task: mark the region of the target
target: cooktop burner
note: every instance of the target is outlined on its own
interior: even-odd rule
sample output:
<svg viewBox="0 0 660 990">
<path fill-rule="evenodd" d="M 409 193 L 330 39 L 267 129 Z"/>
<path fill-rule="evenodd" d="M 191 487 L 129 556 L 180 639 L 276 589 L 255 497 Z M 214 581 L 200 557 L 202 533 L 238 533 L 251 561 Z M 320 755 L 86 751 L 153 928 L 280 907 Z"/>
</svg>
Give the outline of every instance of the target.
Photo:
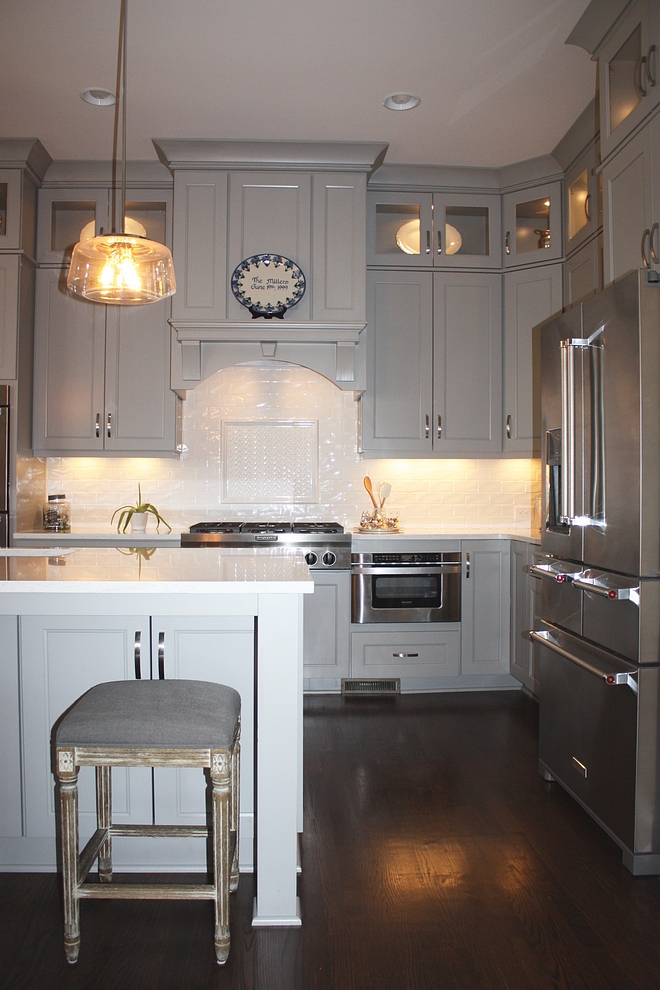
<svg viewBox="0 0 660 990">
<path fill-rule="evenodd" d="M 222 521 L 218 522 L 200 522 L 190 527 L 190 532 L 181 534 L 181 547 L 221 547 L 236 548 L 277 546 L 303 549 L 309 567 L 313 569 L 349 569 L 350 563 L 351 537 L 338 522 L 259 522 Z"/>
</svg>

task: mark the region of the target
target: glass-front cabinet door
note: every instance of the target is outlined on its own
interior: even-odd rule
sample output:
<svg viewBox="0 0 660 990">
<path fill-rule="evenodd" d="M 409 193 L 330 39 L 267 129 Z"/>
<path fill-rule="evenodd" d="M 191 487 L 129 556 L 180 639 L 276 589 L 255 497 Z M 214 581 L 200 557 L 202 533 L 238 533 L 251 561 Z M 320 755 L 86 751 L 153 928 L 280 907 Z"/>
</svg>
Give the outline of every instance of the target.
<svg viewBox="0 0 660 990">
<path fill-rule="evenodd" d="M 381 193 L 369 192 L 368 198 L 367 264 L 399 267 L 424 267 L 433 265 L 433 197 L 431 193 Z"/>
<path fill-rule="evenodd" d="M 561 258 L 563 252 L 561 214 L 561 183 L 555 182 L 525 190 L 505 194 L 503 199 L 504 229 L 503 249 L 505 267 L 511 267 L 522 264 L 543 262 Z"/>
<path fill-rule="evenodd" d="M 601 133 L 602 155 L 604 160 L 653 108 L 660 100 L 660 65 L 658 48 L 660 44 L 660 14 L 657 0 L 639 0 L 631 8 L 609 40 L 598 54 L 601 100 Z"/>
<path fill-rule="evenodd" d="M 501 263 L 500 196 L 473 196 L 469 197 L 435 193 L 433 199 L 434 239 L 434 263 L 436 267 L 498 268 Z"/>
<path fill-rule="evenodd" d="M 0 169 L 0 250 L 18 250 L 21 246 L 21 171 L 17 169 Z"/>
<path fill-rule="evenodd" d="M 368 264 L 397 267 L 494 268 L 500 267 L 500 198 L 494 195 L 470 196 L 436 193 L 386 193 L 369 192 L 368 197 Z"/>
<path fill-rule="evenodd" d="M 568 255 L 591 237 L 602 224 L 602 198 L 600 176 L 594 174 L 597 152 L 593 146 L 566 172 L 564 183 L 564 220 L 565 250 Z"/>
<path fill-rule="evenodd" d="M 109 233 L 109 198 L 107 188 L 79 188 L 73 189 L 41 188 L 39 195 L 37 242 L 37 259 L 40 264 L 68 264 L 74 246 L 81 238 L 82 231 L 86 229 L 89 236 L 95 236 L 103 231 Z"/>
</svg>

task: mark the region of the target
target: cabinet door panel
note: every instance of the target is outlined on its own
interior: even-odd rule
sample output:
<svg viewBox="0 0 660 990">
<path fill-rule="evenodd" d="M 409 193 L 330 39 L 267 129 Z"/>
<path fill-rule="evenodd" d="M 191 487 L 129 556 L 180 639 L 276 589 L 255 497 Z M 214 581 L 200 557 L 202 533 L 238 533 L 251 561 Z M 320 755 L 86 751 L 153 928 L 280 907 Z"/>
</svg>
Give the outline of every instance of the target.
<svg viewBox="0 0 660 990">
<path fill-rule="evenodd" d="M 534 335 L 532 329 L 562 308 L 562 265 L 551 265 L 504 274 L 505 303 L 504 308 L 505 320 L 504 338 L 505 354 L 504 451 L 519 455 L 540 456 L 540 357 L 538 332 Z"/>
<path fill-rule="evenodd" d="M 504 541 L 464 541 L 462 548 L 466 564 L 462 585 L 462 632 L 461 671 L 463 675 L 496 675 L 509 673 L 510 587 L 510 563 L 509 544 Z"/>
<path fill-rule="evenodd" d="M 19 266 L 19 256 L 6 255 L 0 257 L 0 379 L 15 379 L 17 375 L 17 363 L 18 304 Z"/>
<path fill-rule="evenodd" d="M 653 224 L 652 181 L 652 155 L 650 130 L 646 127 L 603 168 L 604 225 L 604 279 L 607 284 L 630 270 L 642 267 L 643 261 L 641 242 L 645 230 Z"/>
<path fill-rule="evenodd" d="M 254 618 L 172 617 L 153 616 L 152 621 L 153 644 L 156 651 L 162 635 L 162 669 L 154 667 L 154 677 L 162 673 L 167 678 L 186 678 L 226 684 L 239 691 L 242 705 L 241 752 L 241 835 L 246 844 L 241 854 L 241 862 L 249 865 L 252 859 L 250 841 L 252 834 L 254 807 L 253 767 L 254 763 Z M 206 777 L 200 769 L 154 768 L 154 805 L 156 822 L 170 824 L 206 824 Z M 202 866 L 205 862 L 205 844 L 203 840 L 187 840 L 188 848 L 178 852 L 183 864 Z"/>
<path fill-rule="evenodd" d="M 36 453 L 67 450 L 81 452 L 103 449 L 102 425 L 104 408 L 105 321 L 105 307 L 72 296 L 66 292 L 64 271 L 43 269 L 37 272 L 35 332 L 34 449 Z M 96 437 L 97 416 L 100 428 Z"/>
<path fill-rule="evenodd" d="M 461 267 L 478 268 L 499 268 L 501 263 L 501 205 L 499 196 L 474 196 L 470 197 L 444 194 L 434 194 L 434 229 L 433 262 L 436 267 L 451 268 Z"/>
<path fill-rule="evenodd" d="M 172 300 L 172 319 L 213 321 L 226 319 L 227 287 L 227 173 L 217 171 L 193 171 L 177 170 L 175 175 L 174 194 L 174 225 L 173 256 L 178 289 Z"/>
<path fill-rule="evenodd" d="M 561 182 L 553 182 L 543 185 L 505 194 L 503 198 L 504 240 L 504 258 L 505 268 L 524 264 L 537 264 L 559 259 L 563 256 Z"/>
<path fill-rule="evenodd" d="M 37 259 L 40 264 L 68 264 L 74 246 L 80 239 L 81 230 L 90 222 L 95 222 L 94 231 L 96 235 L 110 230 L 108 189 L 93 188 L 57 189 L 42 188 L 39 193 L 38 225 L 37 232 Z"/>
<path fill-rule="evenodd" d="M 368 225 L 367 230 L 367 264 L 390 265 L 400 268 L 429 266 L 433 264 L 433 197 L 431 193 L 406 192 L 402 193 L 378 192 L 367 192 Z"/>
<path fill-rule="evenodd" d="M 29 616 L 20 618 L 21 657 L 20 662 L 21 708 L 23 743 L 26 833 L 30 837 L 55 837 L 56 803 L 54 780 L 51 769 L 51 742 L 53 726 L 63 713 L 89 688 L 103 681 L 131 679 L 135 676 L 134 648 L 136 631 L 140 631 L 143 644 L 149 641 L 149 623 L 146 617 L 85 616 L 81 617 Z M 112 775 L 114 820 L 118 823 L 149 823 L 152 819 L 151 768 L 115 768 Z M 96 829 L 94 769 L 83 766 L 79 776 L 80 836 L 88 837 Z"/>
<path fill-rule="evenodd" d="M 433 313 L 432 300 L 433 286 L 431 273 L 397 272 L 368 272 L 368 388 L 362 400 L 363 447 L 365 451 L 388 453 L 431 452 L 432 378 L 432 329 Z"/>
<path fill-rule="evenodd" d="M 435 412 L 433 426 L 435 451 L 442 454 L 465 454 L 501 450 L 501 361 L 502 357 L 501 300 L 501 276 L 484 274 L 438 274 L 434 275 L 434 320 Z"/>
<path fill-rule="evenodd" d="M 314 594 L 305 596 L 304 603 L 304 678 L 333 678 L 336 682 L 333 686 L 338 690 L 341 678 L 349 676 L 350 643 L 349 638 L 350 616 L 350 573 L 346 572 L 314 572 Z"/>
<path fill-rule="evenodd" d="M 229 257 L 228 278 L 242 260 L 257 254 L 272 253 L 283 255 L 298 264 L 307 278 L 307 292 L 285 320 L 306 320 L 310 319 L 310 297 L 314 287 L 310 285 L 311 265 L 311 175 L 292 173 L 232 173 L 230 179 Z M 251 313 L 230 294 L 228 302 L 229 319 L 251 321 Z"/>
<path fill-rule="evenodd" d="M 529 575 L 528 570 L 531 557 L 530 548 L 527 543 L 520 541 L 512 541 L 511 546 L 511 662 L 510 673 L 532 692 L 534 688 L 532 666 L 532 644 L 527 635 L 533 627 L 533 588 L 529 587 L 536 581 Z"/>
<path fill-rule="evenodd" d="M 0 750 L 3 756 L 0 766 L 0 837 L 20 838 L 22 832 L 22 808 L 20 730 L 19 714 L 20 709 L 18 648 L 18 620 L 16 616 L 4 616 L 0 617 Z"/>
<path fill-rule="evenodd" d="M 28 243 L 21 244 L 21 234 L 23 225 L 21 221 L 22 203 L 22 188 L 23 182 L 33 190 L 32 184 L 24 180 L 22 171 L 18 169 L 0 169 L 0 250 L 19 250 L 22 246 L 33 258 L 34 252 L 33 237 L 28 229 L 24 229 Z"/>
<path fill-rule="evenodd" d="M 602 232 L 593 240 L 586 244 L 565 262 L 565 306 L 571 306 L 582 301 L 602 288 L 602 272 L 601 268 L 602 254 Z"/>
<path fill-rule="evenodd" d="M 366 175 L 336 174 L 318 174 L 313 177 L 313 206 L 312 229 L 313 235 L 312 314 L 314 321 L 349 321 L 364 322 L 365 276 L 365 232 L 366 226 L 365 203 Z"/>
<path fill-rule="evenodd" d="M 106 341 L 106 382 L 104 430 L 105 450 L 173 453 L 175 444 L 175 396 L 169 386 L 170 356 L 170 335 L 167 320 L 170 308 L 169 299 L 146 306 L 124 307 L 108 307 Z"/>
</svg>

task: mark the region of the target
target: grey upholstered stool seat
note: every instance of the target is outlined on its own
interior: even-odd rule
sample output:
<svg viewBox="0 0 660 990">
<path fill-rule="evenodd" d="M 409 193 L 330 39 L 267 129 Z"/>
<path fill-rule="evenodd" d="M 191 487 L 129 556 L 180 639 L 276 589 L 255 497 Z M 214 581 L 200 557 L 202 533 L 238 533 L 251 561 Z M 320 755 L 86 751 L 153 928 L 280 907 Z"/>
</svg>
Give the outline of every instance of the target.
<svg viewBox="0 0 660 990">
<path fill-rule="evenodd" d="M 240 731 L 240 695 L 232 688 L 214 683 L 185 680 L 138 680 L 101 683 L 82 696 L 62 719 L 55 731 L 55 771 L 60 788 L 64 898 L 65 948 L 68 962 L 76 963 L 80 947 L 79 902 L 81 898 L 213 898 L 215 905 L 215 947 L 218 964 L 226 961 L 229 950 L 229 892 L 238 885 L 238 831 Z M 169 766 L 209 768 L 212 787 L 212 826 L 113 825 L 111 819 L 111 766 Z M 213 853 L 212 884 L 112 884 L 112 836 L 210 836 Z M 80 765 L 95 766 L 97 789 L 97 830 L 79 855 L 77 779 Z M 98 858 L 100 884 L 84 882 L 94 862 Z"/>
</svg>

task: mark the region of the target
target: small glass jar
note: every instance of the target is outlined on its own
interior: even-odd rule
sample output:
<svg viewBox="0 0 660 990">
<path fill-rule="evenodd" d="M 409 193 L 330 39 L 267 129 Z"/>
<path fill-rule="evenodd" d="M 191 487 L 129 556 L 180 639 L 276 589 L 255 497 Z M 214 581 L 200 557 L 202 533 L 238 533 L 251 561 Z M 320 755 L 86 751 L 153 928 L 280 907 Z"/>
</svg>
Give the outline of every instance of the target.
<svg viewBox="0 0 660 990">
<path fill-rule="evenodd" d="M 48 501 L 43 507 L 43 528 L 45 532 L 71 532 L 71 520 L 70 504 L 67 500 L 65 494 L 48 495 Z"/>
</svg>

